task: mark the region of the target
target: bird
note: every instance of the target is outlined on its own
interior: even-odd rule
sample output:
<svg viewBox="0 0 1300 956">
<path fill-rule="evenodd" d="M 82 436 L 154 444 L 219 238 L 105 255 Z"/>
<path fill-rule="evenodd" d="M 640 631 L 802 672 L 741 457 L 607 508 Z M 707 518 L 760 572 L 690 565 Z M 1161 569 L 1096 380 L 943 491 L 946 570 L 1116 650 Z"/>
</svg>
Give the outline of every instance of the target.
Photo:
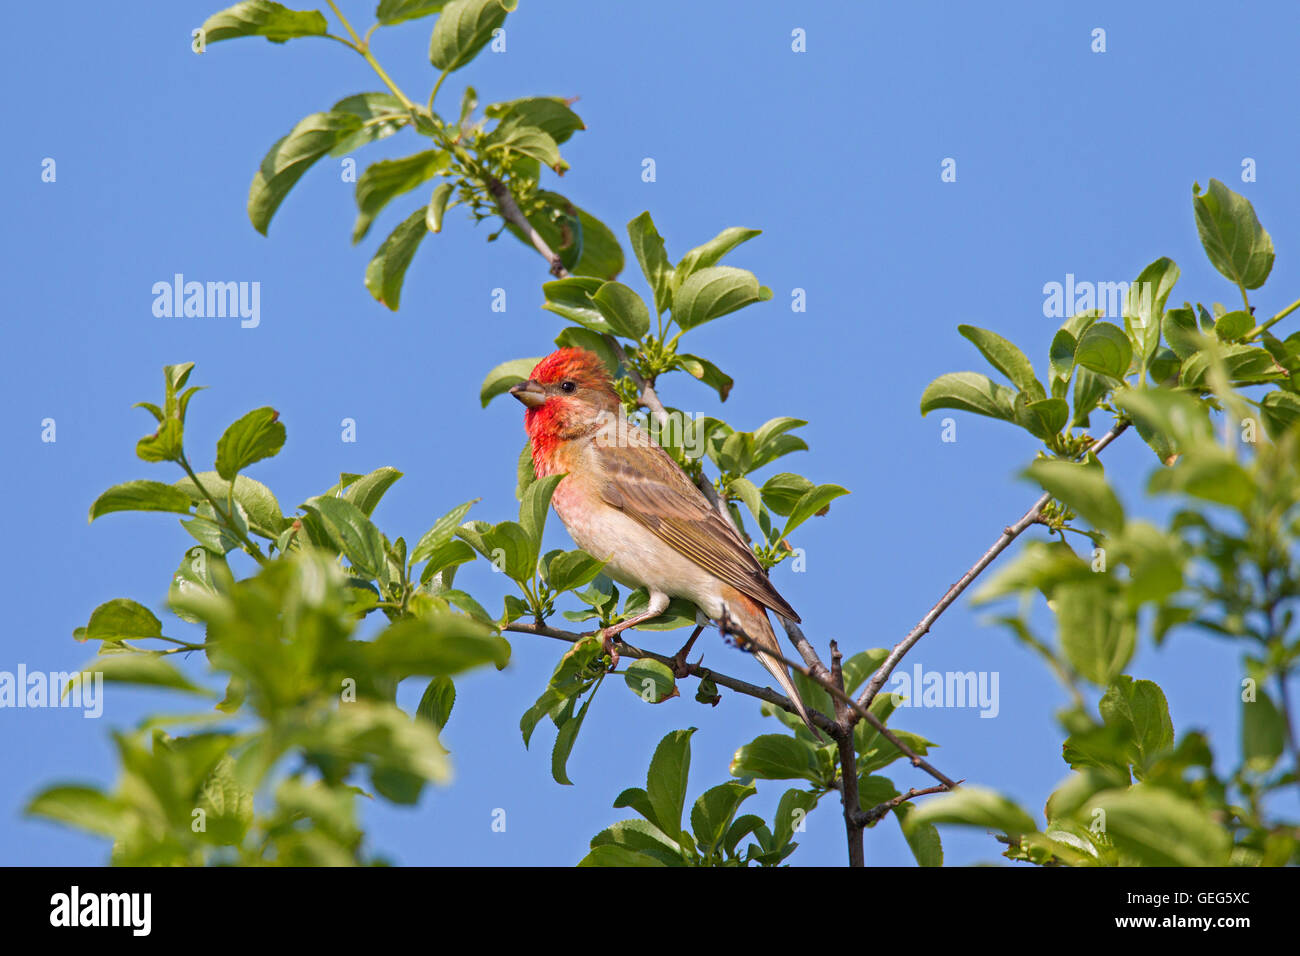
<svg viewBox="0 0 1300 956">
<path fill-rule="evenodd" d="M 554 490 L 551 504 L 577 546 L 604 563 L 603 573 L 624 586 L 646 588 L 649 600 L 643 612 L 601 631 L 603 645 L 617 663 L 615 638 L 623 631 L 663 614 L 672 598 L 688 599 L 741 646 L 751 650 L 779 685 L 813 735 L 821 739 L 782 659 L 767 610 L 796 623 L 801 618 L 773 585 L 751 549 L 672 458 L 646 432 L 620 414 L 622 407 L 603 359 L 587 349 L 561 348 L 537 362 L 529 377 L 508 391 L 525 406 L 525 429 L 530 439 L 535 476 L 565 475 Z M 689 643 L 675 659 L 682 668 Z"/>
</svg>

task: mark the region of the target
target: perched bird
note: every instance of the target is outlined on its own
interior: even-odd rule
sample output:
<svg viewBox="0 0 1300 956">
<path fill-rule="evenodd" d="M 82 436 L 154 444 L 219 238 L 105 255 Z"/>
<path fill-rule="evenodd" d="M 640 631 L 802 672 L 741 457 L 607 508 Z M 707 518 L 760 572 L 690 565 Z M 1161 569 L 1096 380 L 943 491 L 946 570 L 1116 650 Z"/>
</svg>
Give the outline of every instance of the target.
<svg viewBox="0 0 1300 956">
<path fill-rule="evenodd" d="M 813 731 L 819 736 L 784 664 L 779 661 L 779 647 L 765 609 L 797 623 L 801 619 L 776 590 L 750 548 L 667 453 L 650 436 L 620 415 L 621 405 L 602 360 L 591 351 L 565 347 L 540 360 L 529 378 L 509 390 L 526 407 L 525 422 L 537 477 L 565 473 L 552 498 L 553 507 L 579 547 L 605 562 L 604 573 L 625 586 L 646 588 L 650 600 L 644 612 L 603 631 L 606 649 L 614 650 L 611 640 L 623 630 L 662 614 L 673 597 L 687 598 L 743 646 L 748 644 Z"/>
</svg>

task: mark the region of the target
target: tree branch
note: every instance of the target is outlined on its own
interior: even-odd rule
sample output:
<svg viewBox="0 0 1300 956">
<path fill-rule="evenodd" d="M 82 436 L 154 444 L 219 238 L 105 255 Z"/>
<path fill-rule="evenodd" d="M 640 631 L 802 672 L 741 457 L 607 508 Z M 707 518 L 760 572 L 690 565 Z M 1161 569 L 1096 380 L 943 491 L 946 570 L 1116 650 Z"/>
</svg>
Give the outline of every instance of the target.
<svg viewBox="0 0 1300 956">
<path fill-rule="evenodd" d="M 905 655 L 930 629 L 942 614 L 951 606 L 970 584 L 1027 528 L 1038 521 L 1044 507 L 1051 501 L 1051 495 L 1045 492 L 1014 524 L 1006 527 L 993 544 L 967 572 L 953 584 L 905 638 L 896 645 L 867 684 L 858 699 L 860 706 L 868 707 L 888 679 L 893 670 Z M 1128 420 L 1120 420 L 1105 435 L 1090 446 L 1089 451 L 1096 455 L 1129 427 Z"/>
<path fill-rule="evenodd" d="M 937 793 L 945 792 L 950 788 L 940 785 L 922 789 L 913 789 L 881 803 L 867 810 L 858 810 L 854 815 L 855 822 L 861 827 L 865 827 L 875 823 L 891 810 L 919 796 Z"/>
<path fill-rule="evenodd" d="M 863 867 L 865 862 L 863 826 L 855 817 L 861 812 L 857 768 L 857 757 L 854 738 L 848 718 L 849 709 L 843 702 L 836 706 L 836 717 L 842 731 L 836 738 L 838 760 L 840 764 L 841 791 L 850 867 Z M 842 669 L 842 655 L 836 643 L 833 639 L 830 643 L 831 657 L 831 680 L 842 692 L 845 688 Z"/>
<path fill-rule="evenodd" d="M 548 261 L 551 274 L 559 278 L 564 278 L 570 275 L 558 254 L 553 251 L 542 237 L 522 213 L 508 186 L 497 178 L 491 178 L 486 185 L 496 202 L 500 213 L 507 222 L 514 225 L 525 234 L 539 253 Z"/>
<path fill-rule="evenodd" d="M 709 679 L 719 686 L 724 687 L 746 696 L 770 703 L 796 716 L 798 711 L 787 697 L 767 687 L 762 687 L 702 666 L 686 663 L 689 675 L 701 680 Z M 574 643 L 590 635 L 567 631 L 521 621 L 517 621 L 504 626 L 505 631 L 538 635 Z M 636 647 L 624 641 L 621 655 L 637 659 L 651 659 L 672 667 L 675 661 L 670 657 Z M 839 727 L 834 719 L 815 710 L 809 711 L 815 725 L 829 733 L 835 733 Z"/>
</svg>

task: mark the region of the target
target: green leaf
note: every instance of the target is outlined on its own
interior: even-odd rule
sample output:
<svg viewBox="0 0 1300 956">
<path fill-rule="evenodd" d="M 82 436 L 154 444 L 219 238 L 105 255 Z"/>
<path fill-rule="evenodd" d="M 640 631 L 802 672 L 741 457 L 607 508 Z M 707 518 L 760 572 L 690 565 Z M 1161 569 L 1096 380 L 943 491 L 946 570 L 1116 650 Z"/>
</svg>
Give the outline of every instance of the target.
<svg viewBox="0 0 1300 956">
<path fill-rule="evenodd" d="M 136 455 L 143 460 L 150 462 L 173 461 L 179 459 L 183 449 L 183 427 L 179 419 L 168 417 L 161 422 L 157 431 L 152 435 L 144 437 L 137 442 Z"/>
<path fill-rule="evenodd" d="M 523 496 L 527 489 L 536 479 L 535 465 L 532 456 L 531 439 L 526 441 L 517 460 L 516 487 L 515 495 L 517 500 L 522 501 Z"/>
<path fill-rule="evenodd" d="M 543 283 L 544 301 L 543 308 L 569 319 L 598 334 L 613 333 L 613 329 L 606 321 L 603 315 L 592 299 L 593 294 L 604 284 L 603 280 L 591 277 L 574 277 Z"/>
<path fill-rule="evenodd" d="M 657 312 L 661 314 L 669 310 L 672 302 L 671 288 L 674 272 L 666 253 L 664 241 L 658 232 L 648 210 L 636 217 L 627 224 L 629 239 L 646 280 L 653 292 Z"/>
<path fill-rule="evenodd" d="M 539 127 L 527 125 L 520 118 L 513 116 L 503 121 L 481 141 L 484 153 L 496 151 L 505 153 L 509 164 L 509 154 L 514 153 L 531 159 L 562 174 L 569 166 L 562 158 L 555 140 L 544 130 Z"/>
<path fill-rule="evenodd" d="M 1239 310 L 1227 313 L 1216 320 L 1214 330 L 1216 337 L 1222 342 L 1233 342 L 1242 338 L 1253 329 L 1255 324 L 1253 316 L 1244 310 Z"/>
<path fill-rule="evenodd" d="M 90 507 L 89 522 L 107 513 L 123 511 L 156 511 L 186 514 L 190 512 L 191 502 L 189 496 L 170 485 L 150 480 L 135 480 L 115 485 L 101 494 Z"/>
<path fill-rule="evenodd" d="M 1099 467 L 1058 460 L 1038 459 L 1022 472 L 1022 476 L 1037 482 L 1047 491 L 1082 516 L 1098 529 L 1110 533 L 1117 533 L 1123 530 L 1125 517 L 1123 508 Z"/>
<path fill-rule="evenodd" d="M 637 625 L 638 631 L 657 631 L 672 630 L 697 624 L 697 609 L 690 601 L 682 598 L 672 598 L 668 607 L 662 614 Z M 645 588 L 639 588 L 628 595 L 621 615 L 625 619 L 642 613 L 648 605 L 648 596 Z"/>
<path fill-rule="evenodd" d="M 546 575 L 549 586 L 557 592 L 577 589 L 593 581 L 601 571 L 604 562 L 582 551 L 572 551 L 558 553 L 550 562 Z"/>
<path fill-rule="evenodd" d="M 416 718 L 428 720 L 440 729 L 446 726 L 454 705 L 456 693 L 454 683 L 450 677 L 443 675 L 433 677 L 427 686 L 417 707 Z"/>
<path fill-rule="evenodd" d="M 1086 426 L 1091 412 L 1105 395 L 1115 387 L 1116 380 L 1083 367 L 1076 367 L 1075 386 L 1073 400 L 1074 416 L 1071 423 L 1076 426 Z"/>
<path fill-rule="evenodd" d="M 1039 400 L 1046 397 L 1046 392 L 1036 376 L 1031 362 L 1017 346 L 993 332 L 968 325 L 958 325 L 959 333 L 973 343 L 990 363 L 1001 372 L 1021 391 L 1029 395 L 1031 400 Z"/>
<path fill-rule="evenodd" d="M 104 681 L 167 688 L 202 695 L 209 694 L 206 690 L 194 684 L 164 658 L 154 653 L 112 653 L 100 655 L 82 667 L 83 672 L 102 674 Z"/>
<path fill-rule="evenodd" d="M 556 488 L 564 478 L 563 474 L 546 476 L 538 479 L 529 485 L 521 502 L 520 513 L 520 525 L 536 547 L 540 548 L 544 528 L 552 497 Z"/>
<path fill-rule="evenodd" d="M 503 123 L 513 119 L 522 125 L 542 129 L 557 145 L 567 141 L 575 131 L 586 129 L 585 125 L 564 99 L 556 97 L 532 97 L 490 104 L 484 110 L 486 116 L 500 119 Z"/>
<path fill-rule="evenodd" d="M 1155 353 L 1160 338 L 1162 319 L 1166 302 L 1180 275 L 1180 270 L 1174 262 L 1165 256 L 1149 264 L 1130 286 L 1123 313 L 1124 325 L 1140 366 L 1146 366 Z"/>
<path fill-rule="evenodd" d="M 699 380 L 717 391 L 720 401 L 726 401 L 734 384 L 734 380 L 712 363 L 698 356 L 679 352 L 676 356 L 677 365 Z"/>
<path fill-rule="evenodd" d="M 382 535 L 366 514 L 350 501 L 328 496 L 311 498 L 301 506 L 308 513 L 319 515 L 329 526 L 337 536 L 343 552 L 359 574 L 370 579 L 381 579 L 387 565 L 387 550 Z"/>
<path fill-rule="evenodd" d="M 739 807 L 747 799 L 757 793 L 757 787 L 751 782 L 745 783 L 730 781 L 706 790 L 694 803 L 691 814 L 691 825 L 697 842 L 704 853 L 715 852 L 721 847 Z"/>
<path fill-rule="evenodd" d="M 640 297 L 632 289 L 616 281 L 609 281 L 600 286 L 591 298 L 605 320 L 615 334 L 638 341 L 649 329 L 650 316 L 647 307 Z"/>
<path fill-rule="evenodd" d="M 648 803 L 654 814 L 653 822 L 667 835 L 674 840 L 680 840 L 682 835 L 681 822 L 690 764 L 690 739 L 696 728 L 689 728 L 684 730 L 670 731 L 658 744 L 648 770 L 646 793 Z"/>
<path fill-rule="evenodd" d="M 449 182 L 443 182 L 434 187 L 429 205 L 426 208 L 426 225 L 430 232 L 437 233 L 441 231 L 443 219 L 449 200 L 453 192 L 453 184 Z"/>
<path fill-rule="evenodd" d="M 475 559 L 475 550 L 463 540 L 450 540 L 436 547 L 427 555 L 428 561 L 420 576 L 421 584 L 429 584 L 434 576 L 446 570 Z"/>
<path fill-rule="evenodd" d="M 777 847 L 782 849 L 791 847 L 791 841 L 808 815 L 815 807 L 819 799 L 819 793 L 796 789 L 787 790 L 780 799 L 773 822 L 775 843 Z"/>
<path fill-rule="evenodd" d="M 276 537 L 292 523 L 284 517 L 278 501 L 267 486 L 240 473 L 234 480 L 233 497 L 249 516 L 251 529 L 266 537 Z M 214 471 L 207 471 L 196 475 L 203 488 L 219 502 L 224 502 L 230 494 L 231 484 Z M 203 505 L 207 500 L 193 481 L 187 476 L 175 482 L 173 487 L 183 493 L 196 505 Z"/>
<path fill-rule="evenodd" d="M 199 623 L 201 618 L 186 609 L 185 605 L 199 599 L 219 597 L 231 579 L 229 568 L 220 552 L 211 551 L 201 546 L 195 546 L 186 551 L 173 575 L 168 594 L 168 604 L 177 616 L 191 623 Z"/>
<path fill-rule="evenodd" d="M 426 182 L 449 165 L 450 155 L 447 151 L 435 149 L 394 160 L 381 160 L 371 164 L 357 181 L 355 194 L 358 212 L 352 235 L 353 243 L 359 242 L 368 232 L 375 217 L 394 197 L 405 193 Z"/>
<path fill-rule="evenodd" d="M 430 42 L 430 60 L 433 66 L 444 71 L 456 70 L 472 60 L 491 38 L 493 30 L 504 24 L 508 10 L 514 10 L 515 0 L 504 3 L 499 0 L 450 0 L 444 7 L 434 26 Z"/>
<path fill-rule="evenodd" d="M 279 413 L 271 407 L 262 407 L 249 412 L 227 428 L 217 443 L 216 470 L 225 481 L 233 481 L 239 471 L 251 464 L 277 454 L 284 445 L 286 438 L 286 427 L 278 421 Z"/>
<path fill-rule="evenodd" d="M 940 835 L 936 827 L 930 823 L 913 823 L 911 819 L 916 809 L 915 805 L 904 803 L 893 811 L 902 832 L 919 866 L 926 867 L 941 867 L 943 863 L 943 853 Z"/>
<path fill-rule="evenodd" d="M 1215 179 L 1211 179 L 1208 191 L 1202 194 L 1198 183 L 1193 187 L 1193 202 L 1198 232 L 1203 246 L 1211 262 L 1222 275 L 1245 289 L 1261 287 L 1271 271 L 1274 259 L 1274 250 L 1271 238 L 1261 225 L 1250 202 Z"/>
<path fill-rule="evenodd" d="M 528 221 L 553 251 L 557 252 L 572 275 L 596 277 L 606 280 L 615 278 L 624 266 L 624 254 L 615 235 L 605 224 L 557 193 L 540 189 L 535 195 L 542 205 L 528 214 Z M 532 249 L 532 239 L 510 222 L 506 226 L 513 236 Z"/>
<path fill-rule="evenodd" d="M 55 786 L 41 792 L 29 802 L 24 811 L 26 815 L 40 817 L 73 826 L 92 833 L 115 838 L 127 833 L 131 825 L 133 815 L 127 805 L 118 799 L 93 788 L 78 786 Z"/>
<path fill-rule="evenodd" d="M 669 865 L 655 855 L 639 851 L 635 851 L 615 844 L 604 844 L 592 848 L 589 852 L 577 865 L 581 867 L 663 867 Z"/>
<path fill-rule="evenodd" d="M 412 122 L 411 114 L 396 96 L 382 92 L 370 92 L 349 96 L 339 101 L 331 107 L 330 113 L 353 114 L 361 120 L 361 127 L 335 144 L 329 151 L 329 155 L 336 157 L 343 156 L 367 144 L 390 136 Z"/>
<path fill-rule="evenodd" d="M 1212 818 L 1207 810 L 1166 790 L 1137 785 L 1126 790 L 1109 790 L 1100 794 L 1083 809 L 1094 816 L 1099 809 L 1104 813 L 1105 833 L 1121 851 L 1146 866 L 1223 866 L 1227 864 L 1232 841 L 1230 832 Z"/>
<path fill-rule="evenodd" d="M 421 241 L 428 232 L 426 207 L 421 207 L 411 214 L 385 239 L 368 265 L 364 283 L 375 299 L 394 311 L 399 308 L 401 292 L 406 272 Z"/>
<path fill-rule="evenodd" d="M 507 392 L 515 385 L 527 380 L 541 358 L 523 358 L 506 361 L 492 369 L 485 378 L 480 389 L 480 401 L 482 407 L 486 407 L 493 398 Z"/>
<path fill-rule="evenodd" d="M 385 25 L 391 25 L 426 16 L 440 11 L 447 4 L 448 0 L 380 0 L 375 15 L 378 22 Z"/>
<path fill-rule="evenodd" d="M 672 278 L 672 289 L 674 294 L 684 281 L 697 271 L 713 266 L 737 246 L 761 234 L 761 230 L 738 227 L 729 227 L 709 241 L 688 251 L 678 264 Z"/>
<path fill-rule="evenodd" d="M 538 547 L 526 530 L 517 523 L 508 521 L 497 524 L 484 536 L 485 556 L 513 580 L 522 584 L 532 578 L 537 561 Z"/>
<path fill-rule="evenodd" d="M 360 645 L 365 648 L 364 660 L 369 667 L 402 677 L 414 675 L 433 676 L 450 676 L 490 664 L 499 669 L 509 663 L 510 645 L 490 627 L 461 614 L 448 611 L 436 611 L 419 618 L 402 618 L 382 632 L 371 643 Z"/>
<path fill-rule="evenodd" d="M 673 293 L 673 318 L 683 330 L 688 330 L 756 302 L 769 300 L 772 294 L 770 289 L 760 285 L 752 272 L 731 267 L 713 266 L 692 273 Z"/>
<path fill-rule="evenodd" d="M 246 36 L 263 36 L 272 42 L 282 43 L 292 38 L 325 35 L 329 24 L 319 11 L 295 11 L 270 0 L 246 0 L 209 17 L 202 26 L 205 42 L 210 43 Z"/>
<path fill-rule="evenodd" d="M 1100 700 L 1099 709 L 1106 726 L 1118 728 L 1132 746 L 1130 761 L 1140 769 L 1174 746 L 1174 730 L 1166 698 L 1158 685 L 1148 680 L 1135 680 L 1127 675 L 1119 675 Z"/>
<path fill-rule="evenodd" d="M 79 629 L 78 640 L 122 641 L 162 637 L 161 623 L 155 615 L 142 605 L 130 599 L 119 598 L 100 604 L 92 613 L 85 630 Z"/>
<path fill-rule="evenodd" d="M 762 500 L 773 513 L 783 516 L 790 515 L 803 496 L 815 488 L 814 484 L 803 476 L 791 473 L 780 473 L 768 479 L 761 488 Z"/>
<path fill-rule="evenodd" d="M 1014 420 L 1014 401 L 1016 393 L 1005 386 L 996 383 L 986 376 L 971 372 L 959 372 L 941 375 L 928 385 L 922 395 L 920 407 L 922 416 L 937 408 L 949 408 L 967 411 L 993 418 L 1009 421 Z"/>
<path fill-rule="evenodd" d="M 676 695 L 675 679 L 671 670 L 661 662 L 651 659 L 641 659 L 631 663 L 624 674 L 625 683 L 633 693 L 648 703 L 660 703 Z"/>
<path fill-rule="evenodd" d="M 1101 374 L 1108 375 L 1116 379 L 1122 379 L 1127 375 L 1133 352 L 1132 346 L 1126 334 L 1118 327 L 1108 322 L 1096 322 L 1090 326 L 1079 341 L 1075 355 L 1076 364 Z"/>
<path fill-rule="evenodd" d="M 1300 398 L 1291 392 L 1276 390 L 1265 394 L 1260 403 L 1261 417 L 1268 433 L 1274 440 L 1278 439 L 1300 419 Z"/>
<path fill-rule="evenodd" d="M 1243 763 L 1249 771 L 1264 773 L 1272 769 L 1284 750 L 1286 726 L 1284 717 L 1262 687 L 1256 687 L 1254 700 L 1242 701 L 1241 742 Z"/>
<path fill-rule="evenodd" d="M 573 785 L 567 774 L 567 762 L 594 697 L 594 693 L 588 697 L 576 714 L 560 721 L 556 740 L 552 752 L 552 774 L 555 781 L 563 785 Z M 568 705 L 570 712 L 576 701 L 571 700 Z"/>
<path fill-rule="evenodd" d="M 1190 308 L 1175 308 L 1167 311 L 1162 321 L 1162 331 L 1166 341 L 1179 359 L 1186 359 L 1200 349 L 1204 342 L 1204 337 L 1198 328 L 1194 311 Z"/>
<path fill-rule="evenodd" d="M 833 484 L 823 484 L 810 489 L 802 495 L 791 511 L 780 537 L 786 537 L 798 526 L 815 515 L 825 513 L 831 501 L 850 492 L 841 486 Z"/>
<path fill-rule="evenodd" d="M 247 205 L 250 220 L 256 230 L 266 235 L 271 220 L 285 197 L 310 166 L 362 128 L 362 119 L 353 112 L 321 112 L 312 114 L 299 121 L 287 135 L 276 142 L 267 153 L 251 183 Z"/>
<path fill-rule="evenodd" d="M 388 488 L 397 480 L 402 477 L 402 473 L 395 468 L 384 466 L 365 475 L 348 485 L 343 494 L 344 499 L 353 502 L 365 515 L 370 516 Z"/>
<path fill-rule="evenodd" d="M 440 548 L 451 540 L 457 528 L 470 509 L 479 499 L 473 499 L 459 505 L 437 520 L 434 524 L 418 541 L 410 556 L 410 561 L 413 565 L 429 558 Z"/>
<path fill-rule="evenodd" d="M 1149 478 L 1147 490 L 1153 494 L 1175 492 L 1242 510 L 1251 506 L 1258 492 L 1251 476 L 1225 449 L 1207 447 L 1189 450 L 1174 466 L 1156 471 Z"/>
<path fill-rule="evenodd" d="M 757 777 L 763 779 L 805 779 L 821 785 L 824 777 L 819 765 L 813 745 L 785 734 L 761 735 L 737 750 L 730 765 L 729 772 L 735 777 Z"/>
<path fill-rule="evenodd" d="M 1213 351 L 1207 349 L 1190 356 L 1182 365 L 1179 382 L 1184 388 L 1208 389 L 1209 371 L 1216 358 L 1222 361 L 1223 367 L 1230 380 L 1236 384 L 1250 384 L 1277 381 L 1286 377 L 1285 373 L 1276 363 L 1273 357 L 1266 349 L 1240 344 L 1217 345 Z"/>
<path fill-rule="evenodd" d="M 1058 331 L 1051 342 L 1049 358 L 1052 375 L 1052 396 L 1059 398 L 1064 397 L 1074 369 L 1077 341 L 1071 333 L 1063 329 Z"/>
<path fill-rule="evenodd" d="M 1106 686 L 1120 674 L 1131 658 L 1136 645 L 1136 621 L 1112 601 L 1103 583 L 1085 581 L 1061 585 L 1054 590 L 1052 600 L 1056 611 L 1061 645 L 1073 667 L 1082 677 L 1100 686 Z"/>
<path fill-rule="evenodd" d="M 909 816 L 908 825 L 914 828 L 925 824 L 946 823 L 979 827 L 1011 835 L 1031 834 L 1037 832 L 1037 826 L 1029 815 L 1011 800 L 991 790 L 975 786 L 963 786 L 958 790 L 929 799 Z"/>
<path fill-rule="evenodd" d="M 1044 441 L 1049 441 L 1065 427 L 1069 418 L 1069 405 L 1061 398 L 1049 398 L 1033 402 L 1026 401 L 1025 393 L 1016 395 L 1014 402 L 1014 411 L 1016 423 L 1027 429 L 1030 433 Z"/>
</svg>

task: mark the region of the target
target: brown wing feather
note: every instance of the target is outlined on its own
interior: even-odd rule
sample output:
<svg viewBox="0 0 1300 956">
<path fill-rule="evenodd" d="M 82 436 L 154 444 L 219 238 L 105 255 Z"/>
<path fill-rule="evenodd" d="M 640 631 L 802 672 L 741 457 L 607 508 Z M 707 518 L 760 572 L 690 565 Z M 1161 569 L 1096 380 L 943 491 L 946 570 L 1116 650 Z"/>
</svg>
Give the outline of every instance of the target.
<svg viewBox="0 0 1300 956">
<path fill-rule="evenodd" d="M 775 589 L 751 550 L 739 537 L 734 528 L 715 511 L 700 490 L 686 476 L 668 454 L 642 432 L 629 428 L 628 443 L 615 445 L 592 444 L 604 472 L 600 488 L 602 500 L 633 518 L 677 551 L 757 602 L 796 622 L 801 619 Z"/>
</svg>

